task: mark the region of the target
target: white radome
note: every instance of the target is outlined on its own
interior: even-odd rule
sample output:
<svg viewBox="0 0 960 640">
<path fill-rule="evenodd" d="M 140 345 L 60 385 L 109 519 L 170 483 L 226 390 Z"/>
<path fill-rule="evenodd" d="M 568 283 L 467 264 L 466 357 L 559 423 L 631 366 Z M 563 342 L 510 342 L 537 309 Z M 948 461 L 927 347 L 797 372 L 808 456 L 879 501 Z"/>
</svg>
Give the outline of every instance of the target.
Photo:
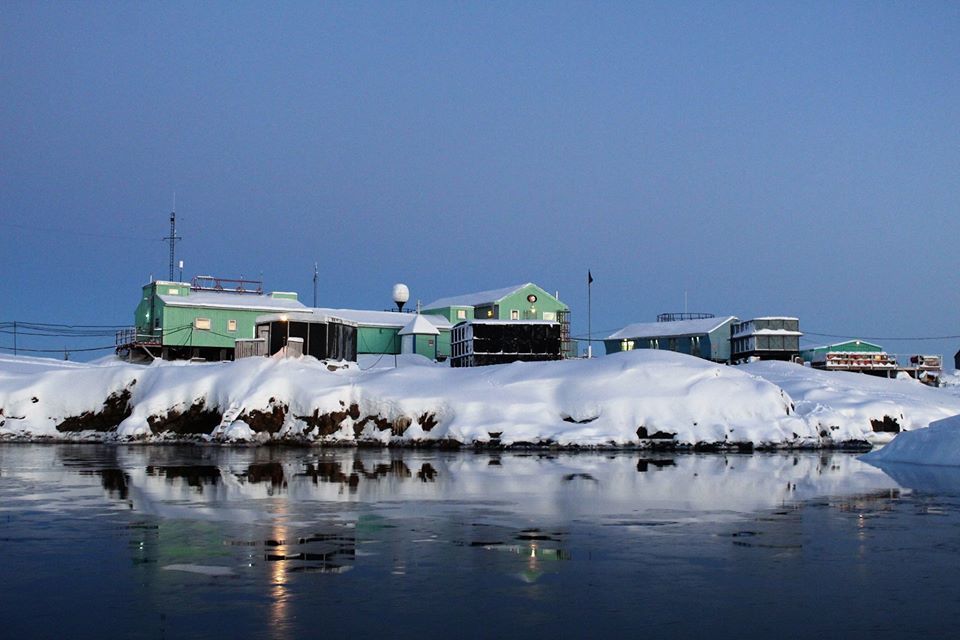
<svg viewBox="0 0 960 640">
<path fill-rule="evenodd" d="M 393 286 L 393 300 L 399 305 L 403 304 L 409 301 L 410 296 L 408 286 L 402 283 L 398 283 Z"/>
</svg>

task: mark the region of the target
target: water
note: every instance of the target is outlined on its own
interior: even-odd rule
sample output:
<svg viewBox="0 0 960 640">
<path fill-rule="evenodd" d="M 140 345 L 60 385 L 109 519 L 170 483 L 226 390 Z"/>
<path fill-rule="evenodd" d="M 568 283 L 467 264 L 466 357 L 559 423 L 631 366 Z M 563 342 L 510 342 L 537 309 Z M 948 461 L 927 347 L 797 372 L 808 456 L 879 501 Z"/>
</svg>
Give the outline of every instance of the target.
<svg viewBox="0 0 960 640">
<path fill-rule="evenodd" d="M 740 638 L 954 636 L 960 619 L 960 471 L 901 467 L 881 471 L 843 453 L 724 455 L 446 453 L 434 451 L 267 449 L 227 449 L 177 446 L 0 445 L 0 617 L 3 637 L 259 638 L 332 637 L 573 637 L 624 636 Z"/>
</svg>

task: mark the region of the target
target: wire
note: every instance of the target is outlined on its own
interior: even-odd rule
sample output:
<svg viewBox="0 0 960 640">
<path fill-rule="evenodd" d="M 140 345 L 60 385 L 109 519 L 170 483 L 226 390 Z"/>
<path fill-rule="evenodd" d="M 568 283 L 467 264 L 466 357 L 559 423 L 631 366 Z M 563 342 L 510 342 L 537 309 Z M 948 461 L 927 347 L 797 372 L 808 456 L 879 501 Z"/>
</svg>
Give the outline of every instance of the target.
<svg viewBox="0 0 960 640">
<path fill-rule="evenodd" d="M 17 353 L 21 352 L 40 353 L 66 353 L 112 350 L 115 350 L 115 345 L 110 345 L 112 346 L 84 348 L 71 348 L 47 349 L 34 349 L 19 347 L 15 349 L 12 347 L 0 346 L 0 350 L 4 350 Z"/>
<path fill-rule="evenodd" d="M 960 339 L 960 335 L 936 336 L 910 337 L 882 337 L 860 336 L 845 335 L 822 333 L 804 330 L 804 335 L 811 335 L 823 337 L 867 340 L 890 341 L 924 341 L 941 340 Z"/>
</svg>

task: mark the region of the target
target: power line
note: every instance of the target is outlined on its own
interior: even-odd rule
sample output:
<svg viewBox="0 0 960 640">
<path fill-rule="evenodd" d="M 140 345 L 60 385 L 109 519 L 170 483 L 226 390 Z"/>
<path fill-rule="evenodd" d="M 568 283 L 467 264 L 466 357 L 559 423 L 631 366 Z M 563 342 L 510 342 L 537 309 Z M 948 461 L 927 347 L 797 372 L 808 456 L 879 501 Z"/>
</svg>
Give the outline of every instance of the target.
<svg viewBox="0 0 960 640">
<path fill-rule="evenodd" d="M 941 340 L 960 339 L 960 335 L 934 336 L 900 337 L 883 337 L 852 335 L 845 335 L 822 333 L 805 330 L 802 332 L 806 335 L 812 335 L 822 337 L 869 340 L 888 341 L 926 341 Z"/>
</svg>

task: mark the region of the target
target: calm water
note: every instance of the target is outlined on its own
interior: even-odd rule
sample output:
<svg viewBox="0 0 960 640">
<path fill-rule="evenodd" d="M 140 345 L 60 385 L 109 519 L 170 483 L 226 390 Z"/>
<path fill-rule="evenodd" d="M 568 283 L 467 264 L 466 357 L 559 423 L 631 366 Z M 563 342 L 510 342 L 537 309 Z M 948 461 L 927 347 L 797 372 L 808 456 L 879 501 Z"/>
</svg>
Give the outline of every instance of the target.
<svg viewBox="0 0 960 640">
<path fill-rule="evenodd" d="M 571 637 L 622 636 L 739 638 L 955 636 L 960 620 L 960 471 L 903 467 L 879 470 L 841 453 L 788 455 L 488 454 L 399 451 L 340 451 L 53 445 L 0 445 L 0 609 L 3 638 L 364 637 Z"/>
</svg>

